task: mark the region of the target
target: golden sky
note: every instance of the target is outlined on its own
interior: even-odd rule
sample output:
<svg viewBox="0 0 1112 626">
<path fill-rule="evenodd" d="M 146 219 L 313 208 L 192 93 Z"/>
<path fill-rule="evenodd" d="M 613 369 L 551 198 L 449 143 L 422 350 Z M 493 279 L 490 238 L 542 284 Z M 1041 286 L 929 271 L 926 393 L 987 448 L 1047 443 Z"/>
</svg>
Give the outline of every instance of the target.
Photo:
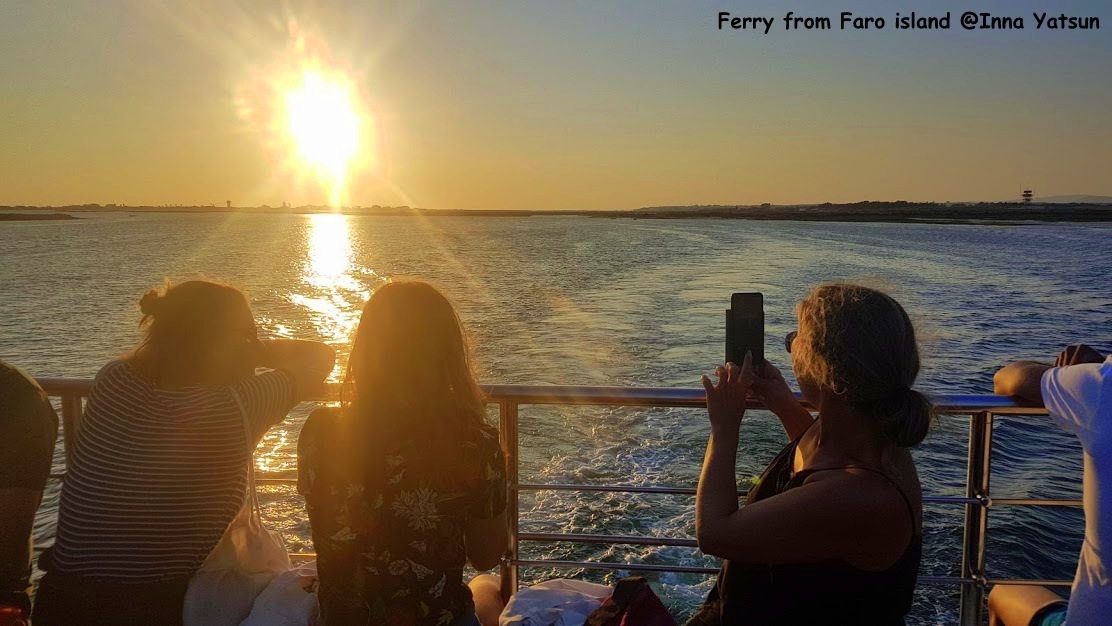
<svg viewBox="0 0 1112 626">
<path fill-rule="evenodd" d="M 0 4 L 0 117 L 4 138 L 0 155 L 0 205 L 73 203 L 295 205 L 329 203 L 331 189 L 306 172 L 266 111 L 280 109 L 283 92 L 266 90 L 300 75 L 299 59 L 310 58 L 349 85 L 362 117 L 359 164 L 346 175 L 341 201 L 347 205 L 398 204 L 435 208 L 620 209 L 652 205 L 835 202 L 866 200 L 1007 200 L 1029 185 L 1039 194 L 1112 194 L 1112 42 L 1112 13 L 1100 2 L 1060 2 L 1053 9 L 1102 17 L 1101 31 L 1017 32 L 750 32 L 717 30 L 717 11 L 782 16 L 785 4 L 777 2 L 724 3 L 635 0 L 608 3 L 474 0 L 470 2 L 356 0 L 305 4 L 259 2 L 10 2 Z M 895 9 L 880 1 L 852 1 L 835 8 L 891 18 Z M 829 2 L 798 0 L 795 13 L 838 17 Z M 1038 3 L 1007 2 L 1008 14 L 1029 15 Z"/>
</svg>

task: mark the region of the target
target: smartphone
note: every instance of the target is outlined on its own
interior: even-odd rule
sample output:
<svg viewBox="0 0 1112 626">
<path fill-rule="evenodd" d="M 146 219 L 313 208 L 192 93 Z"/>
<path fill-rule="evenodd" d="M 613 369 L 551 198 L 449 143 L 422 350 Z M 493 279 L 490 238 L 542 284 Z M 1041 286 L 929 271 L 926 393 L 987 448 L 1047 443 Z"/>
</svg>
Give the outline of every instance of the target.
<svg viewBox="0 0 1112 626">
<path fill-rule="evenodd" d="M 763 350 L 765 330 L 764 325 L 763 296 L 760 292 L 740 292 L 731 294 L 731 308 L 726 311 L 726 361 L 731 362 L 740 367 L 743 363 L 746 352 L 751 352 L 754 369 L 759 373 L 763 372 L 764 354 Z"/>
</svg>

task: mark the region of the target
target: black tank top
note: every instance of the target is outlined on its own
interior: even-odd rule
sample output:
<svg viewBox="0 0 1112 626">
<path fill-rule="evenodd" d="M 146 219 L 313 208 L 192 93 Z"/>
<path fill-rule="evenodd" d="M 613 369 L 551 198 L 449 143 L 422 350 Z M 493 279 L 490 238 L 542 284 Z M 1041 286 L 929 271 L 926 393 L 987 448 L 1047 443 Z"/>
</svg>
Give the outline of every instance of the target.
<svg viewBox="0 0 1112 626">
<path fill-rule="evenodd" d="M 691 620 L 688 625 L 721 624 L 818 624 L 851 623 L 886 625 L 902 625 L 911 605 L 921 557 L 922 537 L 913 527 L 912 537 L 903 554 L 891 567 L 882 571 L 865 571 L 837 559 L 813 563 L 780 565 L 724 561 L 716 585 L 703 606 Z M 791 474 L 799 438 L 777 454 L 748 495 L 747 504 L 779 494 L 800 485 L 815 471 L 847 468 L 824 468 Z M 893 483 L 903 498 L 913 526 L 916 518 L 915 509 L 902 489 L 885 474 L 866 468 L 854 467 L 877 473 Z"/>
</svg>

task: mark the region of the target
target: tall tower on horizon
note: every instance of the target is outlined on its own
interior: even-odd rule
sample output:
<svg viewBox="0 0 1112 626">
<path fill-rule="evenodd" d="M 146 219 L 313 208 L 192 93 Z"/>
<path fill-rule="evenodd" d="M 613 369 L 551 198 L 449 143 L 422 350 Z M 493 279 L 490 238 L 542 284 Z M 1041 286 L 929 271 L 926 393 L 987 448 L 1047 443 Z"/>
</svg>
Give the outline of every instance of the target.
<svg viewBox="0 0 1112 626">
<path fill-rule="evenodd" d="M 1030 204 L 1033 198 L 1033 190 L 1029 189 L 1022 190 L 1022 198 L 1024 204 Z"/>
</svg>

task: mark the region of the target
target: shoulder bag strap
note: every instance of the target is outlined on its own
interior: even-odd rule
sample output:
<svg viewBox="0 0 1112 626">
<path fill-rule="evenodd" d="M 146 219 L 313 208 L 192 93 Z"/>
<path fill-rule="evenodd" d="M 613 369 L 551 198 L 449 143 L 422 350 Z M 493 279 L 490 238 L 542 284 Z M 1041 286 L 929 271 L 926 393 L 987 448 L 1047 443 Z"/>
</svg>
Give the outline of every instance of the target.
<svg viewBox="0 0 1112 626">
<path fill-rule="evenodd" d="M 247 497 L 251 499 L 253 514 L 253 520 L 261 525 L 261 509 L 257 495 L 255 476 L 253 459 L 254 451 L 256 446 L 248 417 L 238 393 L 234 388 L 228 388 L 242 418 L 247 449 L 248 487 Z"/>
</svg>

